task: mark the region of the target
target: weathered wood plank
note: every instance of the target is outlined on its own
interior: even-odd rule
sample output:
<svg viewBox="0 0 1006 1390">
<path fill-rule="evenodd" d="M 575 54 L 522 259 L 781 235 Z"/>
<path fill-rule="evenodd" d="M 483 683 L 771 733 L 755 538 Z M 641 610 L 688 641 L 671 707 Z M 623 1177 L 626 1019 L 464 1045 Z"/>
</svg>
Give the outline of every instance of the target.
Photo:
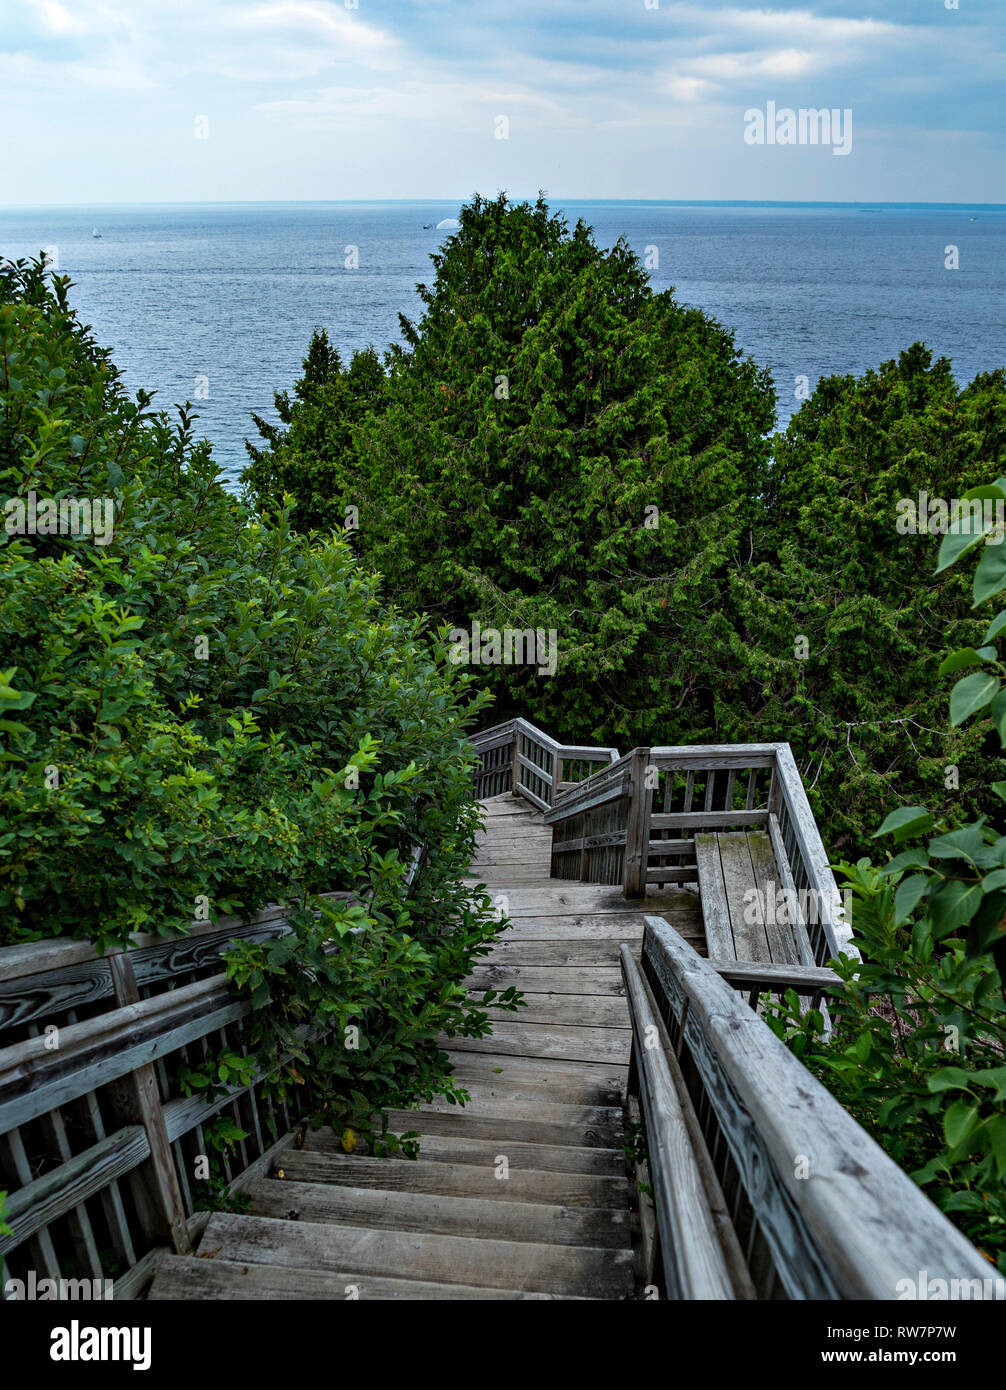
<svg viewBox="0 0 1006 1390">
<path fill-rule="evenodd" d="M 169 1257 L 162 1262 L 148 1297 L 155 1300 L 222 1301 L 246 1300 L 263 1301 L 391 1300 L 398 1301 L 475 1301 L 532 1301 L 565 1300 L 563 1295 L 397 1278 L 391 1278 L 305 1268 L 188 1257 Z"/>
<path fill-rule="evenodd" d="M 421 1136 L 437 1135 L 450 1137 L 458 1134 L 472 1139 L 486 1139 L 505 1145 L 512 1142 L 566 1146 L 579 1146 L 615 1149 L 621 1141 L 623 1127 L 620 1110 L 543 1104 L 529 1107 L 526 1103 L 495 1100 L 484 1111 L 474 1106 L 459 1107 L 437 1102 L 443 1107 L 422 1106 L 419 1110 L 389 1111 L 389 1126 L 395 1133 L 418 1131 Z"/>
<path fill-rule="evenodd" d="M 620 1150 L 573 1145 L 548 1144 L 512 1140 L 507 1143 L 505 1154 L 512 1172 L 518 1169 L 525 1170 L 578 1173 L 613 1177 L 624 1176 L 624 1157 Z M 452 1135 L 427 1134 L 422 1141 L 419 1160 L 484 1166 L 491 1171 L 495 1170 L 501 1150 L 498 1139 L 483 1139 Z M 329 1131 L 310 1131 L 304 1137 L 304 1150 L 321 1153 L 342 1152 L 341 1141 Z M 407 1163 L 406 1158 L 388 1161 Z"/>
<path fill-rule="evenodd" d="M 574 996 L 607 995 L 624 995 L 624 984 L 616 966 L 585 965 L 574 967 L 549 967 L 511 966 L 493 963 L 477 966 L 464 983 L 476 990 L 514 988 L 526 994 L 536 993 L 567 994 Z"/>
<path fill-rule="evenodd" d="M 494 1198 L 422 1192 L 411 1187 L 407 1190 L 344 1186 L 339 1184 L 263 1179 L 250 1184 L 252 1215 L 317 1223 L 351 1225 L 381 1231 L 475 1237 L 483 1240 L 530 1241 L 551 1245 L 588 1246 L 622 1249 L 631 1248 L 630 1214 L 627 1209 L 567 1209 L 552 1204 L 499 1200 Z M 496 1186 L 505 1187 L 507 1179 L 500 1179 Z"/>
<path fill-rule="evenodd" d="M 650 922 L 644 949 L 672 1000 L 689 999 L 684 1039 L 705 1086 L 788 1295 L 795 1298 L 889 1299 L 896 1297 L 898 1281 L 926 1268 L 930 1278 L 983 1278 L 989 1267 L 976 1250 L 715 971 L 657 917 Z M 809 1175 L 793 1163 L 795 1153 L 808 1157 Z"/>
<path fill-rule="evenodd" d="M 236 998 L 225 976 L 219 975 L 62 1028 L 59 1049 L 48 1051 L 41 1039 L 29 1039 L 0 1050 L 0 1131 L 9 1129 L 130 1072 L 224 1024 L 234 1021 L 248 1010 L 247 1003 Z"/>
<path fill-rule="evenodd" d="M 318 1152 L 288 1148 L 276 1163 L 275 1179 L 293 1183 L 310 1182 L 453 1196 L 481 1197 L 500 1202 L 553 1204 L 564 1207 L 627 1209 L 628 1187 L 621 1177 L 512 1168 L 505 1178 L 497 1176 L 500 1166 L 436 1162 L 419 1159 L 406 1162 L 394 1159 Z"/>
<path fill-rule="evenodd" d="M 490 1054 L 459 1053 L 451 1051 L 449 1055 L 455 1081 L 464 1088 L 516 1100 L 606 1106 L 621 1106 L 624 1099 L 627 1067 L 591 1063 L 537 1059 L 529 1060 Z"/>
<path fill-rule="evenodd" d="M 724 885 L 734 941 L 735 955 L 740 960 L 771 960 L 763 913 L 756 894 L 755 878 L 748 845 L 748 836 L 743 832 L 727 832 L 716 835 L 720 856 Z"/>
<path fill-rule="evenodd" d="M 801 995 L 811 996 L 820 992 L 838 988 L 841 984 L 840 976 L 827 967 L 795 965 L 761 962 L 742 962 L 710 958 L 707 963 L 734 987 L 741 989 L 760 987 L 767 992 L 780 992 L 791 988 Z"/>
<path fill-rule="evenodd" d="M 590 995 L 577 997 L 566 994 L 539 994 L 527 994 L 524 1005 L 517 1014 L 488 1005 L 488 1015 L 493 1022 L 517 1019 L 524 1023 L 565 1024 L 594 1028 L 628 1028 L 628 1016 L 624 999 L 619 996 Z"/>
<path fill-rule="evenodd" d="M 775 910 L 777 895 L 782 885 L 780 870 L 768 835 L 763 832 L 751 832 L 748 836 L 748 847 L 754 875 L 755 888 L 760 891 L 763 908 L 762 917 L 771 961 L 780 964 L 795 965 L 799 963 L 800 956 L 794 929 L 787 923 L 779 920 L 779 915 Z"/>
<path fill-rule="evenodd" d="M 651 828 L 655 830 L 681 830 L 693 828 L 737 828 L 768 825 L 768 811 L 710 811 L 700 810 L 686 813 L 654 813 L 651 820 Z"/>
<path fill-rule="evenodd" d="M 695 851 L 706 947 L 709 953 L 723 959 L 736 958 L 736 953 L 717 837 L 713 832 L 695 836 Z"/>
<path fill-rule="evenodd" d="M 623 946 L 621 959 L 632 1016 L 634 1057 L 640 1082 L 640 1096 L 645 1117 L 649 1164 L 652 1177 L 663 1264 L 671 1296 L 684 1299 L 732 1300 L 735 1293 L 701 1171 L 694 1151 L 692 1136 L 667 1061 L 673 1052 L 661 1019 L 652 1004 L 639 968 Z M 659 1038 L 660 1046 L 650 1046 L 651 1038 Z"/>
<path fill-rule="evenodd" d="M 632 1252 L 605 1248 L 561 1246 L 518 1241 L 387 1231 L 258 1217 L 245 1217 L 216 1213 L 208 1224 L 202 1247 L 208 1256 L 244 1263 L 273 1263 L 291 1267 L 303 1266 L 318 1271 L 347 1271 L 361 1278 L 368 1275 L 425 1278 L 431 1282 L 460 1283 L 486 1287 L 519 1287 L 541 1292 L 620 1298 L 631 1288 Z"/>
<path fill-rule="evenodd" d="M 495 1023 L 491 1037 L 443 1039 L 441 1044 L 457 1051 L 486 1052 L 527 1057 L 540 1057 L 624 1064 L 628 1062 L 629 1030 L 613 1028 L 585 1028 L 566 1025 L 525 1024 L 510 1022 Z"/>
</svg>

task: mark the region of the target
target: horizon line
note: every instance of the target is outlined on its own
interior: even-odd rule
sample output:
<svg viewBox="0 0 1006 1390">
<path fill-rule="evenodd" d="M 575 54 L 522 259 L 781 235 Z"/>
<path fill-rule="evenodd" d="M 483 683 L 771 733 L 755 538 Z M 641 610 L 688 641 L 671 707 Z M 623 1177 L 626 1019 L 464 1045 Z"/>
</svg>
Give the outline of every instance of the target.
<svg viewBox="0 0 1006 1390">
<path fill-rule="evenodd" d="M 549 205 L 580 204 L 639 205 L 693 207 L 877 208 L 976 209 L 999 212 L 1006 211 L 1006 203 L 982 202 L 952 202 L 872 199 L 846 200 L 716 199 L 615 198 L 553 195 L 543 194 Z M 416 205 L 469 204 L 475 195 L 471 194 L 462 197 L 371 198 L 235 199 L 120 200 L 88 202 L 50 202 L 0 203 L 0 212 L 61 208 L 198 207 L 329 206 L 374 204 L 387 205 Z M 513 194 L 511 200 L 516 203 L 536 200 L 537 194 Z"/>
</svg>

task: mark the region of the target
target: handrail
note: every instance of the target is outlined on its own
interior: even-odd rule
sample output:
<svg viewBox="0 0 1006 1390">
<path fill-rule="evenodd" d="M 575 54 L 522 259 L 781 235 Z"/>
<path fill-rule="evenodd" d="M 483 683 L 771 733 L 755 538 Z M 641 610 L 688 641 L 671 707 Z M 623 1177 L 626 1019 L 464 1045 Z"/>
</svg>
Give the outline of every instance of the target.
<svg viewBox="0 0 1006 1390">
<path fill-rule="evenodd" d="M 621 885 L 626 897 L 644 897 L 648 884 L 696 884 L 695 834 L 715 830 L 763 829 L 770 837 L 781 882 L 771 886 L 795 906 L 797 937 L 808 939 L 815 964 L 822 966 L 841 953 L 858 959 L 835 879 L 789 743 L 637 747 L 567 790 L 544 811 L 544 823 L 553 829 L 552 876 Z"/>
<path fill-rule="evenodd" d="M 647 916 L 642 953 L 643 974 L 654 993 L 696 1112 L 702 1119 L 705 1145 L 724 1190 L 733 1192 L 733 1225 L 748 1232 L 746 1259 L 760 1299 L 779 1293 L 794 1299 L 895 1299 L 926 1270 L 929 1276 L 980 1287 L 988 1298 L 993 1268 L 716 971 L 663 918 Z M 657 1197 L 675 1177 L 655 1171 L 663 1150 L 650 1148 L 650 1168 Z M 638 1049 L 634 1055 L 635 1075 L 648 1085 Z M 630 992 L 629 1003 L 638 1016 L 638 999 Z M 665 1265 L 678 1257 L 664 1249 Z"/>
<path fill-rule="evenodd" d="M 288 1098 L 265 1087 L 268 1078 L 255 1066 L 236 1083 L 187 1093 L 166 1062 L 173 1057 L 198 1072 L 214 1048 L 240 1045 L 230 1030 L 253 1008 L 221 968 L 223 952 L 235 941 L 257 942 L 291 933 L 286 907 L 274 903 L 243 923 L 234 917 L 193 923 L 186 934 L 171 938 L 134 933 L 127 949 L 115 948 L 101 956 L 93 942 L 60 938 L 0 948 L 0 1139 L 0 1185 L 11 1190 L 6 1206 L 11 1232 L 0 1237 L 0 1254 L 18 1277 L 29 1265 L 57 1283 L 70 1259 L 84 1276 L 103 1277 L 109 1248 L 116 1257 L 115 1297 L 137 1297 L 165 1252 L 189 1252 L 209 1215 L 197 1210 L 191 1174 L 202 1180 L 208 1145 L 202 1127 L 224 1112 L 245 1135 L 219 1158 L 223 1178 L 235 1192 L 261 1174 L 310 1101 L 307 1085 Z M 425 846 L 413 847 L 403 880 L 408 893 L 423 865 Z M 318 895 L 330 901 L 358 901 L 353 890 Z M 317 1031 L 303 1025 L 296 1035 L 305 1040 Z M 341 949 L 334 939 L 325 945 L 326 954 Z"/>
<path fill-rule="evenodd" d="M 562 744 L 523 718 L 518 717 L 474 734 L 470 740 L 480 758 L 475 777 L 475 793 L 477 799 L 498 795 L 507 791 L 523 797 L 538 809 L 545 811 L 589 778 L 580 775 L 568 776 L 595 764 L 605 765 L 619 758 L 617 749 L 574 744 Z"/>
</svg>

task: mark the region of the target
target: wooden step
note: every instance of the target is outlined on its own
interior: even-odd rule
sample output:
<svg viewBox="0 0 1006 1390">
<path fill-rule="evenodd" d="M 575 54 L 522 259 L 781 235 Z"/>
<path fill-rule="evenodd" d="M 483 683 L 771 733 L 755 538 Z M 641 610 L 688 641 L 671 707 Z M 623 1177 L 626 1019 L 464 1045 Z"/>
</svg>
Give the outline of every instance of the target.
<svg viewBox="0 0 1006 1390">
<path fill-rule="evenodd" d="M 628 1065 L 631 1030 L 605 1027 L 578 1027 L 571 1025 L 511 1022 L 494 1022 L 492 1036 L 485 1038 L 440 1038 L 440 1045 L 458 1051 L 587 1061 Z"/>
<path fill-rule="evenodd" d="M 156 1300 L 204 1300 L 209 1301 L 258 1300 L 262 1301 L 327 1300 L 524 1300 L 541 1301 L 563 1299 L 563 1295 L 373 1276 L 362 1277 L 345 1272 L 325 1271 L 271 1264 L 256 1264 L 188 1256 L 169 1256 L 162 1261 L 147 1297 Z"/>
<path fill-rule="evenodd" d="M 486 1140 L 496 1145 L 498 1153 L 506 1153 L 510 1143 L 539 1144 L 614 1149 L 620 1146 L 624 1129 L 622 1111 L 616 1108 L 549 1104 L 541 1102 L 492 1098 L 480 1106 L 453 1106 L 442 1099 L 414 1110 L 389 1111 L 389 1128 L 395 1134 L 417 1131 L 425 1139 L 432 1135 Z M 333 1135 L 333 1143 L 342 1143 Z"/>
<path fill-rule="evenodd" d="M 513 1140 L 524 1142 L 614 1148 L 619 1147 L 624 1130 L 622 1109 L 613 1107 L 607 1108 L 535 1101 L 519 1101 L 493 1096 L 482 1098 L 475 1096 L 471 1104 L 461 1107 L 440 1098 L 415 1110 L 389 1112 L 389 1122 L 395 1133 L 406 1127 L 416 1128 L 423 1134 L 463 1134 L 468 1137 L 498 1140 L 501 1144 Z"/>
<path fill-rule="evenodd" d="M 433 1110 L 465 1116 L 497 1115 L 507 1118 L 526 1118 L 573 1125 L 586 1123 L 619 1124 L 623 1114 L 622 1097 L 617 1085 L 607 1092 L 608 1098 L 599 1100 L 588 1095 L 587 1099 L 567 1098 L 555 1094 L 554 1085 L 545 1089 L 539 1087 L 524 1095 L 520 1094 L 513 1075 L 504 1081 L 499 1074 L 492 1079 L 474 1078 L 463 1086 L 471 1100 L 462 1107 L 445 1097 L 437 1096 L 430 1102 L 423 1102 L 415 1113 L 422 1114 Z"/>
<path fill-rule="evenodd" d="M 337 1184 L 259 1178 L 244 1189 L 251 1195 L 251 1214 L 264 1217 L 354 1226 L 372 1229 L 558 1245 L 631 1248 L 632 1240 L 629 1209 L 572 1208 L 559 1205 L 498 1200 L 492 1198 L 349 1186 Z M 503 1186 L 508 1179 L 498 1179 L 497 1186 Z"/>
<path fill-rule="evenodd" d="M 625 1178 L 511 1167 L 507 1179 L 496 1178 L 496 1165 L 454 1163 L 341 1154 L 334 1151 L 323 1153 L 289 1147 L 276 1162 L 275 1168 L 285 1176 L 279 1181 L 340 1184 L 353 1187 L 484 1198 L 506 1202 L 552 1204 L 576 1208 L 589 1207 L 619 1210 L 628 1206 L 630 1189 Z"/>
<path fill-rule="evenodd" d="M 618 961 L 620 946 L 623 940 L 629 942 L 637 954 L 641 940 L 627 936 L 588 939 L 574 938 L 560 940 L 544 938 L 527 938 L 516 936 L 509 931 L 497 938 L 486 955 L 478 958 L 481 965 L 527 965 L 541 967 L 607 965 Z"/>
<path fill-rule="evenodd" d="M 482 991 L 489 989 L 504 990 L 512 987 L 526 994 L 565 994 L 576 996 L 604 995 L 609 996 L 624 995 L 624 984 L 620 972 L 614 965 L 606 966 L 588 965 L 572 967 L 523 967 L 494 963 L 477 965 L 465 983 L 470 988 Z"/>
<path fill-rule="evenodd" d="M 350 1284 L 369 1276 L 421 1279 L 433 1283 L 519 1289 L 550 1293 L 617 1299 L 628 1296 L 633 1286 L 633 1257 L 630 1249 L 560 1245 L 374 1229 L 215 1212 L 208 1223 L 198 1252 L 203 1258 L 345 1273 Z"/>
<path fill-rule="evenodd" d="M 630 1024 L 628 1008 L 623 997 L 596 994 L 580 996 L 555 993 L 549 994 L 533 993 L 525 995 L 525 1004 L 518 1012 L 487 1006 L 488 1017 L 495 1023 L 499 1021 L 518 1020 L 523 1023 L 564 1024 L 595 1028 L 628 1028 Z M 471 997 L 474 1003 L 481 997 L 478 991 L 472 991 Z"/>
<path fill-rule="evenodd" d="M 624 1155 L 619 1149 L 568 1145 L 559 1145 L 516 1141 L 507 1143 L 504 1151 L 512 1174 L 516 1169 L 589 1174 L 613 1177 L 624 1177 L 625 1167 Z M 427 1134 L 423 1139 L 420 1148 L 420 1160 L 478 1165 L 494 1170 L 502 1150 L 497 1140 L 450 1135 Z M 341 1152 L 341 1144 L 330 1131 L 315 1131 L 305 1135 L 304 1146 L 305 1151 L 320 1153 Z"/>
<path fill-rule="evenodd" d="M 627 1068 L 576 1061 L 516 1058 L 503 1055 L 463 1053 L 450 1050 L 449 1055 L 457 1084 L 466 1087 L 475 1086 L 513 1100 L 548 1100 L 556 1103 L 620 1106 L 624 1103 Z"/>
</svg>

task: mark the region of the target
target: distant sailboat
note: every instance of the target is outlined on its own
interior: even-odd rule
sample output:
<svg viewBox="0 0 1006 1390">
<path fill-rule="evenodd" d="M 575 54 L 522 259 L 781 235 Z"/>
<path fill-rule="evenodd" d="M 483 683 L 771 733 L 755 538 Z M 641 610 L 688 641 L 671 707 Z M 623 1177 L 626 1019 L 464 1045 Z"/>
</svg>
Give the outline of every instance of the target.
<svg viewBox="0 0 1006 1390">
<path fill-rule="evenodd" d="M 92 231 L 92 237 L 96 238 L 100 238 L 101 234 L 97 227 L 95 226 Z"/>
</svg>

